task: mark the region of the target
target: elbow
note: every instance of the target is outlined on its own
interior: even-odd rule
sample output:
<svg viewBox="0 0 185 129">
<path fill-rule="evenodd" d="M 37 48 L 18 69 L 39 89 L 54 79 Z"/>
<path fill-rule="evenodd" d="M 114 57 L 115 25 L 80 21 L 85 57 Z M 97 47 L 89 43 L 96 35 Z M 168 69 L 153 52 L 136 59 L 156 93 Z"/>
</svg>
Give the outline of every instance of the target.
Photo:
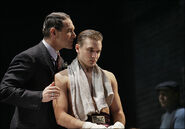
<svg viewBox="0 0 185 129">
<path fill-rule="evenodd" d="M 65 121 L 64 123 L 65 117 L 65 111 L 60 109 L 62 108 L 60 107 L 58 107 L 56 102 L 57 101 L 53 100 L 53 106 L 55 118 L 57 124 L 61 126 L 64 126 Z"/>
<path fill-rule="evenodd" d="M 5 98 L 8 98 L 11 94 L 12 93 L 11 90 L 10 90 L 6 87 L 2 88 L 0 88 L 0 101 L 3 102 L 5 102 L 3 101 L 7 99 Z"/>
<path fill-rule="evenodd" d="M 60 116 L 55 115 L 56 123 L 61 126 L 62 126 L 62 121 L 61 123 L 62 118 L 58 117 Z"/>
<path fill-rule="evenodd" d="M 61 126 L 62 126 L 59 118 L 56 118 L 56 123 Z"/>
<path fill-rule="evenodd" d="M 55 116 L 56 120 L 56 123 L 61 126 L 65 126 L 64 123 L 64 119 L 66 119 L 62 117 L 64 116 L 63 113 L 61 113 Z"/>
</svg>

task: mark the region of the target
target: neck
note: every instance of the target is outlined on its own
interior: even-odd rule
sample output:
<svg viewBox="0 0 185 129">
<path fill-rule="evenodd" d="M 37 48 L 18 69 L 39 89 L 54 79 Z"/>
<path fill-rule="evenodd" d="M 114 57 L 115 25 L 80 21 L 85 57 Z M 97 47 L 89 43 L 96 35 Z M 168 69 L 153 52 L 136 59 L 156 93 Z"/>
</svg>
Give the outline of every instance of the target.
<svg viewBox="0 0 185 129">
<path fill-rule="evenodd" d="M 50 38 L 44 38 L 45 41 L 52 47 L 57 51 L 58 51 L 60 50 L 56 48 L 58 47 L 52 42 Z"/>
<path fill-rule="evenodd" d="M 89 73 L 91 73 L 93 69 L 93 67 L 89 67 L 86 65 L 80 60 L 78 60 L 81 66 L 84 71 L 84 72 Z"/>
</svg>

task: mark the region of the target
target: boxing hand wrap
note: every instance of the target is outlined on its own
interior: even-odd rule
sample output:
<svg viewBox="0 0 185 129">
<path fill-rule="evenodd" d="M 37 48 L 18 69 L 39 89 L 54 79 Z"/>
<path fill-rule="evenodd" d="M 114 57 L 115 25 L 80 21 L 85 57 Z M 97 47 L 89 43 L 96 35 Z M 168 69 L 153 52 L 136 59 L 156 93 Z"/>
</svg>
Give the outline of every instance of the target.
<svg viewBox="0 0 185 129">
<path fill-rule="evenodd" d="M 113 129 L 125 129 L 125 127 L 121 122 L 117 121 L 114 125 L 108 127 L 108 128 Z"/>
<path fill-rule="evenodd" d="M 98 125 L 95 123 L 88 122 L 84 122 L 83 127 L 82 125 L 82 129 L 86 129 L 84 128 L 89 129 L 93 129 L 100 128 L 104 129 L 107 128 L 103 125 Z"/>
</svg>

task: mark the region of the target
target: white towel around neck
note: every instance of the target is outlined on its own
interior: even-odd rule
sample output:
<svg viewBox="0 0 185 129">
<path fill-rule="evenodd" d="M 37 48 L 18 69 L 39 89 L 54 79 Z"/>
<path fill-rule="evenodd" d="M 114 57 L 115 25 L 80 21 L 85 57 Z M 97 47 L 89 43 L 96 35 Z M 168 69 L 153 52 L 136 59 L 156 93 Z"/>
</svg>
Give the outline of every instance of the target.
<svg viewBox="0 0 185 129">
<path fill-rule="evenodd" d="M 77 118 L 84 121 L 87 120 L 87 115 L 91 114 L 96 112 L 93 102 L 92 98 L 91 93 L 90 87 L 85 73 L 82 68 L 77 58 L 73 60 L 73 61 L 68 67 L 68 72 L 70 83 L 70 87 L 72 103 L 72 109 L 75 116 Z M 97 65 L 93 67 L 92 77 L 93 97 L 97 107 L 98 112 L 100 112 L 102 108 L 108 107 L 111 105 L 114 95 L 113 90 L 112 92 L 112 87 L 110 82 L 101 68 Z"/>
</svg>

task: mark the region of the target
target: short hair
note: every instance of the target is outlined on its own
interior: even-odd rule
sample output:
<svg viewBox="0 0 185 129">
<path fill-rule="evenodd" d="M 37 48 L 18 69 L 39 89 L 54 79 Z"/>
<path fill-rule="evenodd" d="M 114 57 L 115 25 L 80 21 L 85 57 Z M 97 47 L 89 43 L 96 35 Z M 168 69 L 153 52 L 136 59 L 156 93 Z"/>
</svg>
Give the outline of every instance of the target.
<svg viewBox="0 0 185 129">
<path fill-rule="evenodd" d="M 47 15 L 43 24 L 42 32 L 44 36 L 45 37 L 49 37 L 50 35 L 50 28 L 54 27 L 56 29 L 59 31 L 62 29 L 63 25 L 63 21 L 67 19 L 67 18 L 71 19 L 69 15 L 63 12 L 54 12 L 50 13 L 49 15 Z"/>
<path fill-rule="evenodd" d="M 102 33 L 101 33 L 98 31 L 90 29 L 86 29 L 88 30 L 85 30 L 79 33 L 78 37 L 77 38 L 77 43 L 82 46 L 83 46 L 84 43 L 82 42 L 87 38 L 89 38 L 93 40 L 100 41 L 98 40 L 103 41 L 103 37 Z"/>
</svg>

